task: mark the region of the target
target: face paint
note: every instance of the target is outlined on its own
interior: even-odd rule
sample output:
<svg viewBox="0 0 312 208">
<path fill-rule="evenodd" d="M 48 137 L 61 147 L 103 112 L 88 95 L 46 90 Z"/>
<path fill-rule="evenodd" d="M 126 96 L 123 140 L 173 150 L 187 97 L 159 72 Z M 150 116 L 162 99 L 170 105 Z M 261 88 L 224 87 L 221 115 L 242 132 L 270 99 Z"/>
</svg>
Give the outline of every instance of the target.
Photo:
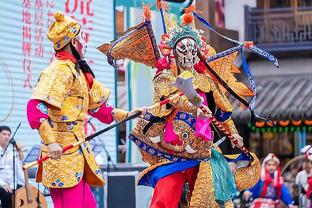
<svg viewBox="0 0 312 208">
<path fill-rule="evenodd" d="M 177 63 L 178 67 L 184 70 L 192 70 L 195 63 L 196 63 L 197 59 L 197 52 L 198 48 L 196 42 L 191 38 L 185 38 L 180 41 L 177 44 L 174 51 L 174 55 L 177 61 Z"/>
<path fill-rule="evenodd" d="M 78 41 L 78 51 L 82 53 L 82 55 L 85 55 L 86 51 L 86 49 L 88 45 L 85 40 L 85 33 L 82 31 L 79 32 L 79 33 L 74 39 Z"/>
</svg>

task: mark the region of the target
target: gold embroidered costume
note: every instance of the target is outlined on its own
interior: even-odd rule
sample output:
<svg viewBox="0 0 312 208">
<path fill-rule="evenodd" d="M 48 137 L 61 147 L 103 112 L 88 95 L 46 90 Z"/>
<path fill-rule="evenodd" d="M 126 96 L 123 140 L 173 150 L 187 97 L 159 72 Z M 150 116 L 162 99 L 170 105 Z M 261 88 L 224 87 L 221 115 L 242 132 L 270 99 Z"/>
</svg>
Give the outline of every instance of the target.
<svg viewBox="0 0 312 208">
<path fill-rule="evenodd" d="M 42 148 L 42 156 L 47 154 L 47 145 L 55 141 L 63 147 L 67 146 L 85 138 L 86 137 L 83 124 L 89 109 L 93 109 L 98 107 L 108 99 L 109 91 L 96 81 L 93 84 L 92 88 L 89 93 L 84 73 L 75 70 L 75 64 L 69 60 L 64 61 L 60 60 L 55 60 L 41 73 L 31 98 L 43 101 L 49 105 L 48 112 L 50 120 L 46 120 L 40 127 L 39 131 L 44 144 Z M 82 178 L 84 174 L 89 184 L 94 185 L 103 185 L 104 183 L 99 166 L 96 163 L 89 143 L 87 142 L 80 147 L 76 147 L 64 153 L 60 160 L 51 160 L 45 161 L 39 169 L 37 177 L 37 181 L 41 181 L 46 187 L 71 187 L 77 184 Z"/>
</svg>

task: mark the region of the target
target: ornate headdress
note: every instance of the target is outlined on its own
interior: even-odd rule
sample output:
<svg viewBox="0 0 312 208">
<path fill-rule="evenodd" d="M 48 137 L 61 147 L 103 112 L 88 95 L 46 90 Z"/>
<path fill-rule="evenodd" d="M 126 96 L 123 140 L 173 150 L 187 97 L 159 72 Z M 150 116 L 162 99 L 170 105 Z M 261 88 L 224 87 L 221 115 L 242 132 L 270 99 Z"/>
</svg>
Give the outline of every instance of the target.
<svg viewBox="0 0 312 208">
<path fill-rule="evenodd" d="M 53 13 L 55 20 L 49 27 L 47 34 L 48 39 L 49 39 L 54 45 L 55 50 L 59 50 L 65 46 L 67 44 L 79 33 L 80 29 L 80 25 L 74 20 L 70 17 L 65 15 L 61 12 L 57 11 Z"/>
<path fill-rule="evenodd" d="M 169 50 L 173 49 L 179 41 L 185 38 L 190 38 L 194 40 L 199 47 L 201 47 L 202 43 L 202 38 L 201 31 L 196 29 L 193 24 L 193 15 L 190 13 L 196 8 L 191 6 L 192 7 L 186 8 L 185 13 L 182 17 L 182 19 L 181 26 L 178 25 L 174 27 L 170 28 L 168 28 L 169 32 L 162 35 L 161 41 L 159 45 L 159 47 L 163 55 L 165 56 L 169 55 Z"/>
<path fill-rule="evenodd" d="M 201 45 L 201 38 L 200 31 L 195 29 L 193 29 L 191 25 L 185 25 L 183 26 L 174 28 L 171 32 L 170 30 L 169 37 L 165 43 L 169 45 L 172 48 L 174 48 L 177 43 L 178 42 L 182 39 L 187 37 L 192 38 L 200 47 Z"/>
</svg>

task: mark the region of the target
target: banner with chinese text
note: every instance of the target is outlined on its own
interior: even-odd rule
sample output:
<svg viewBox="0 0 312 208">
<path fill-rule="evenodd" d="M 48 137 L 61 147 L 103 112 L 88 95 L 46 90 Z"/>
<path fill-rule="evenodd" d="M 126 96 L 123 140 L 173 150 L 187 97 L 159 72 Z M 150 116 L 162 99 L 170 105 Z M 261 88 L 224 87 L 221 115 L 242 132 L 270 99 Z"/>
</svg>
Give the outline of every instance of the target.
<svg viewBox="0 0 312 208">
<path fill-rule="evenodd" d="M 54 56 L 54 51 L 52 43 L 48 41 L 46 34 L 49 26 L 54 19 L 53 12 L 59 10 L 70 16 L 80 23 L 86 35 L 86 40 L 88 44 L 86 59 L 96 74 L 96 78 L 112 91 L 110 99 L 110 104 L 114 106 L 115 100 L 114 86 L 115 77 L 113 68 L 107 63 L 106 57 L 95 48 L 103 43 L 114 39 L 114 5 L 113 0 L 12 0 L 1 2 L 0 13 L 0 115 L 0 125 L 8 125 L 14 130 L 21 121 L 22 125 L 16 136 L 17 141 L 29 149 L 36 144 L 40 144 L 40 139 L 37 131 L 31 129 L 27 123 L 26 112 L 26 106 L 38 77 L 40 71 L 49 65 Z M 116 155 L 115 129 L 102 136 L 102 137 L 115 161 Z M 93 119 L 91 119 L 92 126 L 88 125 L 88 132 L 101 129 L 105 126 Z"/>
</svg>

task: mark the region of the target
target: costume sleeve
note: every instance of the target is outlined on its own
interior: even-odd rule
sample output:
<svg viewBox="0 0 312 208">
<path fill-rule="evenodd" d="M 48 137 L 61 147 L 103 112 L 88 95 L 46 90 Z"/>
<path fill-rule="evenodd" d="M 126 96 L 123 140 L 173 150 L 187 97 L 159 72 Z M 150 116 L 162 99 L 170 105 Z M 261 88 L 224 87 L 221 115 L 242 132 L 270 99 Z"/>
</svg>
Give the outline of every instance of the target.
<svg viewBox="0 0 312 208">
<path fill-rule="evenodd" d="M 286 205 L 290 205 L 294 202 L 293 201 L 292 197 L 289 191 L 285 185 L 283 183 L 282 186 L 281 195 L 281 199 Z"/>
<path fill-rule="evenodd" d="M 93 117 L 98 119 L 100 121 L 104 123 L 109 124 L 114 121 L 113 114 L 112 116 L 113 107 L 109 106 L 108 107 L 106 103 L 103 103 L 101 106 L 95 109 L 91 110 L 89 110 L 89 114 Z"/>
<path fill-rule="evenodd" d="M 31 99 L 35 99 L 40 100 L 48 104 L 57 108 L 61 108 L 64 100 L 73 83 L 74 79 L 74 75 L 72 71 L 68 65 L 64 63 L 64 64 L 52 65 L 41 73 L 34 89 Z"/>
<path fill-rule="evenodd" d="M 263 183 L 260 179 L 256 184 L 255 186 L 248 190 L 252 193 L 253 198 L 258 198 L 260 195 L 262 190 L 263 184 Z"/>
<path fill-rule="evenodd" d="M 34 99 L 30 99 L 27 105 L 27 118 L 30 125 L 32 129 L 38 129 L 42 140 L 44 144 L 48 144 L 56 142 L 55 136 L 54 136 L 52 128 L 49 122 L 48 109 L 47 105 L 43 102 L 39 100 Z"/>
<path fill-rule="evenodd" d="M 307 181 L 304 183 L 303 184 L 301 178 L 305 176 L 303 174 L 305 173 L 302 171 L 300 171 L 297 175 L 296 177 L 295 184 L 301 186 L 303 190 L 302 191 L 306 192 L 308 188 L 308 183 Z"/>
</svg>

